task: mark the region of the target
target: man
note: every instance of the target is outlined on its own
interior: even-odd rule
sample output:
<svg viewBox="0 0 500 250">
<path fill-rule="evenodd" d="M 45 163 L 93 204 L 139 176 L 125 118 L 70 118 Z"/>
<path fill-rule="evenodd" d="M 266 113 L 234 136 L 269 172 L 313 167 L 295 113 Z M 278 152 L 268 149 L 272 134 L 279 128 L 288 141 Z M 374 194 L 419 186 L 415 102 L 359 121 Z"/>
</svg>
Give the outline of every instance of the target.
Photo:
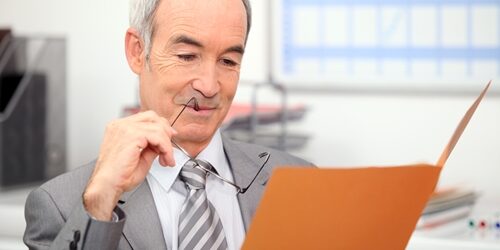
<svg viewBox="0 0 500 250">
<path fill-rule="evenodd" d="M 219 128 L 232 102 L 238 84 L 240 67 L 250 24 L 250 7 L 247 0 L 133 0 L 131 4 L 131 27 L 127 30 L 125 40 L 126 55 L 130 67 L 140 78 L 141 113 L 114 121 L 107 125 L 97 161 L 51 180 L 32 192 L 28 198 L 25 211 L 27 225 L 23 241 L 32 249 L 189 249 L 236 249 L 240 247 L 273 166 L 283 165 L 309 165 L 309 163 L 284 153 L 258 146 L 231 141 L 220 134 Z M 238 194 L 237 189 L 249 185 L 256 175 L 256 182 L 249 186 L 248 192 Z M 263 162 L 263 156 L 269 156 L 269 160 L 261 173 L 257 174 Z"/>
</svg>

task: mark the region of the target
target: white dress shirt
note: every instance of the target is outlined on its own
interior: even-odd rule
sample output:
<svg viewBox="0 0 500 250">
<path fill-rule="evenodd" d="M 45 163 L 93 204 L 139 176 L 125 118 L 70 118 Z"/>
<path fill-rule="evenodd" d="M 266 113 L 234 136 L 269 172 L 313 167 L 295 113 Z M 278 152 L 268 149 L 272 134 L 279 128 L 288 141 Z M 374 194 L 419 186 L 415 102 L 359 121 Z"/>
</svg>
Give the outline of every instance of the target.
<svg viewBox="0 0 500 250">
<path fill-rule="evenodd" d="M 178 250 L 178 231 L 179 217 L 183 203 L 186 199 L 188 192 L 184 183 L 178 178 L 181 168 L 190 159 L 179 150 L 174 147 L 174 156 L 176 163 L 176 167 L 164 167 L 160 165 L 156 159 L 146 178 L 149 184 L 158 213 L 166 244 L 169 249 Z M 240 249 L 242 245 L 245 235 L 245 231 L 240 208 L 235 188 L 212 175 L 208 175 L 206 183 L 207 198 L 212 203 L 220 218 L 225 232 L 227 243 L 229 249 Z M 220 131 L 217 131 L 209 144 L 196 158 L 205 160 L 211 163 L 219 175 L 233 182 L 233 176 L 224 152 Z"/>
</svg>

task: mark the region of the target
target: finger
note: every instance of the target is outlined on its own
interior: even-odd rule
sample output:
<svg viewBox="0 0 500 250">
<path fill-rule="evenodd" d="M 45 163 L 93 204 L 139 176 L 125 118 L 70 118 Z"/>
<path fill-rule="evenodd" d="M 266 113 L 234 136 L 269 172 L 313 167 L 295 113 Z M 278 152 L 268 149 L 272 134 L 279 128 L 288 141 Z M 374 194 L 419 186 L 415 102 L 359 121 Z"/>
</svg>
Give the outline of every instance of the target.
<svg viewBox="0 0 500 250">
<path fill-rule="evenodd" d="M 170 138 L 177 134 L 177 131 L 173 128 L 170 125 L 167 119 L 163 117 L 156 115 L 153 113 L 148 113 L 150 114 L 145 114 L 141 117 L 137 118 L 137 120 L 131 122 L 139 123 L 143 126 L 147 127 L 151 126 L 155 126 L 157 125 L 163 128 L 164 130 Z"/>
<path fill-rule="evenodd" d="M 138 128 L 138 130 L 141 130 L 139 135 L 137 136 L 142 137 L 147 141 L 147 146 L 150 147 L 155 147 L 160 154 L 168 152 L 172 150 L 172 146 L 170 141 L 171 139 L 167 132 L 160 126 L 150 126 L 148 127 Z"/>
<path fill-rule="evenodd" d="M 158 153 L 154 151 L 156 150 L 149 148 L 145 148 L 147 149 L 142 150 L 141 155 L 141 160 L 145 163 L 143 164 L 138 164 L 141 166 L 145 165 L 147 166 L 151 166 L 154 160 L 158 155 Z M 149 172 L 149 169 L 148 170 Z"/>
<path fill-rule="evenodd" d="M 147 119 L 138 122 L 124 121 L 119 121 L 117 126 L 120 130 L 121 138 L 127 137 L 134 140 L 124 144 L 124 145 L 128 145 L 130 152 L 137 155 L 136 158 L 141 154 L 141 150 L 148 148 L 154 150 L 157 154 L 162 156 L 161 159 L 160 164 L 164 166 L 168 165 L 173 166 L 175 165 L 175 161 L 173 157 L 173 149 L 171 143 L 172 136 L 176 134 L 176 131 L 171 128 L 166 119 L 155 115 L 149 111 L 149 114 L 141 114 L 144 116 L 153 115 L 152 122 L 147 122 Z"/>
<path fill-rule="evenodd" d="M 174 167 L 176 165 L 175 158 L 173 157 L 169 157 L 164 155 L 160 155 L 159 157 L 161 161 L 160 162 L 161 165 L 165 167 Z"/>
<path fill-rule="evenodd" d="M 160 117 L 160 124 L 162 125 L 169 135 L 171 137 L 177 134 L 177 131 L 172 127 L 167 119 L 163 117 Z"/>
<path fill-rule="evenodd" d="M 173 148 L 171 143 L 171 139 L 166 132 L 162 126 L 155 125 L 157 126 L 142 127 L 142 133 L 143 137 L 147 142 L 147 147 L 155 149 L 161 158 L 160 164 L 164 166 L 175 166 L 175 161 L 173 157 Z"/>
<path fill-rule="evenodd" d="M 123 118 L 125 120 L 129 122 L 159 122 L 161 117 L 154 111 L 150 110 L 146 111 L 140 112 L 139 113 Z"/>
</svg>

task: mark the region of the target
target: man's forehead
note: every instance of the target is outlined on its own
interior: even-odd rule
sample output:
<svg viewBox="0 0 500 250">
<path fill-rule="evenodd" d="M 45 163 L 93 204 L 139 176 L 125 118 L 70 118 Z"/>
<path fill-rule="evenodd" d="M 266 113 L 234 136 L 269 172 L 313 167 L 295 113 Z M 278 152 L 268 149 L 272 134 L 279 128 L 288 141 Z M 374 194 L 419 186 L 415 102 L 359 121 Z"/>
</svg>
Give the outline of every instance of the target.
<svg viewBox="0 0 500 250">
<path fill-rule="evenodd" d="M 246 12 L 243 2 L 240 0 L 162 0 L 155 14 L 155 27 L 161 29 L 174 29 L 187 31 L 199 29 L 205 30 L 212 29 L 222 32 L 231 33 L 225 35 L 236 35 L 240 33 L 246 34 L 247 27 Z"/>
</svg>

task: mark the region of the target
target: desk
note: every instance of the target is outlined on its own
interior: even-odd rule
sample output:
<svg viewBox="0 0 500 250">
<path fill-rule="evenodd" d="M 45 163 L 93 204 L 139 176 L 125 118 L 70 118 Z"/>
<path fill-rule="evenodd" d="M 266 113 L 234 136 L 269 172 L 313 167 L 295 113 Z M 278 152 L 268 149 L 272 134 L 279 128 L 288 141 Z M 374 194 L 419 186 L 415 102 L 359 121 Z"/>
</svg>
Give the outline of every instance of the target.
<svg viewBox="0 0 500 250">
<path fill-rule="evenodd" d="M 448 250 L 500 250 L 500 229 L 491 228 L 481 229 L 468 227 L 469 218 L 478 219 L 484 219 L 492 221 L 496 221 L 500 212 L 500 195 L 490 195 L 482 195 L 478 200 L 471 214 L 468 218 L 463 218 L 429 230 L 418 230 L 414 232 L 407 246 L 407 250 L 429 250 L 433 249 Z"/>
</svg>

